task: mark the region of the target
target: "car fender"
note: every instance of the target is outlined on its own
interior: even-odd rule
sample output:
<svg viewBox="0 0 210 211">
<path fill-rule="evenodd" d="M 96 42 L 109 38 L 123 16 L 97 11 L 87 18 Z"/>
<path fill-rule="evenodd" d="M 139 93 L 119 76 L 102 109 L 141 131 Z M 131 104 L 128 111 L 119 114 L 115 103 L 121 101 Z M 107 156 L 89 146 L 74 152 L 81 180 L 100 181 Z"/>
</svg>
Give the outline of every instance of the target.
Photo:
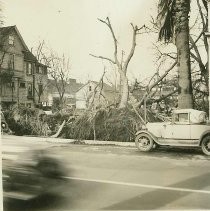
<svg viewBox="0 0 210 211">
<path fill-rule="evenodd" d="M 136 136 L 140 134 L 146 134 L 152 137 L 152 138 L 156 143 L 157 141 L 157 137 L 155 136 L 150 132 L 146 130 L 141 130 L 137 132 L 136 132 L 135 136 L 136 134 Z"/>
<path fill-rule="evenodd" d="M 208 134 L 210 134 L 210 130 L 206 130 L 208 131 L 203 132 L 201 136 L 200 137 L 199 141 L 199 145 L 201 145 L 201 143 L 204 137 Z"/>
</svg>

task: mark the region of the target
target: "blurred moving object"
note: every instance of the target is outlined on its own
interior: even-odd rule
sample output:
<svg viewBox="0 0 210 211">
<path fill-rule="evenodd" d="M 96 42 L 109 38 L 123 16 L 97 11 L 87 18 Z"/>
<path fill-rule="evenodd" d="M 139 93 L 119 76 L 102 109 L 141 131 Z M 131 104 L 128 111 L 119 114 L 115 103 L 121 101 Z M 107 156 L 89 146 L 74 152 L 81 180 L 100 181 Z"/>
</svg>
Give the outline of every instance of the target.
<svg viewBox="0 0 210 211">
<path fill-rule="evenodd" d="M 53 155 L 48 149 L 36 149 L 31 151 L 29 147 L 19 146 L 4 146 L 3 149 L 3 193 L 4 199 L 11 199 L 28 200 L 47 194 L 59 194 L 65 184 L 65 171 L 63 166 L 60 160 Z"/>
</svg>

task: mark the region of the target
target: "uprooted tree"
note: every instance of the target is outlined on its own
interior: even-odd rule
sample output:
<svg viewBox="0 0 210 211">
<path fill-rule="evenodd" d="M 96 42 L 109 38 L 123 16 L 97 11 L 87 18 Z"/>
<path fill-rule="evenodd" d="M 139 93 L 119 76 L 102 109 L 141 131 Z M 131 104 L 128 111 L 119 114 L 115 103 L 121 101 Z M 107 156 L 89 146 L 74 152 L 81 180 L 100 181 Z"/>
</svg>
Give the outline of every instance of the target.
<svg viewBox="0 0 210 211">
<path fill-rule="evenodd" d="M 132 45 L 129 53 L 126 59 L 123 58 L 123 51 L 121 57 L 119 60 L 118 49 L 118 42 L 115 35 L 114 31 L 109 18 L 107 16 L 106 20 L 98 19 L 98 20 L 106 25 L 109 29 L 112 35 L 112 36 L 114 43 L 114 57 L 113 59 L 102 56 L 98 56 L 91 54 L 90 55 L 94 57 L 109 61 L 110 62 L 115 65 L 116 65 L 117 68 L 116 68 L 120 76 L 120 80 L 122 88 L 121 91 L 121 97 L 119 105 L 119 108 L 123 108 L 127 107 L 128 100 L 129 96 L 129 91 L 128 80 L 127 76 L 128 66 L 134 54 L 136 46 L 136 37 L 139 33 L 141 29 L 145 28 L 145 25 L 140 28 L 139 29 L 137 25 L 134 26 L 131 22 L 132 30 L 133 30 Z"/>
</svg>

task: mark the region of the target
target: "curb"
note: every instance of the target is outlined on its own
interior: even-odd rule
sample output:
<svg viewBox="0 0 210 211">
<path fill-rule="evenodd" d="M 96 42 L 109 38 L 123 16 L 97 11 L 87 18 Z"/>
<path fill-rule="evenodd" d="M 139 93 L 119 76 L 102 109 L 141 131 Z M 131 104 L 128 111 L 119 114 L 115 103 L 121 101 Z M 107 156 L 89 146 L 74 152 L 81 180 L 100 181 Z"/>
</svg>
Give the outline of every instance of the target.
<svg viewBox="0 0 210 211">
<path fill-rule="evenodd" d="M 43 137 L 25 136 L 21 136 L 7 135 L 3 135 L 2 138 L 7 139 L 12 138 L 17 140 L 18 139 L 26 140 L 30 139 L 32 141 L 40 142 L 59 144 L 75 144 L 82 145 L 80 144 L 93 145 L 101 145 L 118 146 L 131 147 L 135 147 L 135 142 L 124 142 L 110 141 L 106 141 L 88 140 L 83 140 L 67 139 L 57 138 L 47 137 Z M 40 140 L 37 140 L 38 139 Z"/>
<path fill-rule="evenodd" d="M 47 140 L 45 141 L 52 143 L 69 144 L 78 144 L 95 145 L 104 145 L 125 146 L 125 147 L 127 146 L 134 147 L 135 145 L 135 143 L 133 142 L 123 142 L 109 141 L 105 141 L 89 140 L 82 140 L 68 139 L 52 138 L 47 138 Z"/>
</svg>

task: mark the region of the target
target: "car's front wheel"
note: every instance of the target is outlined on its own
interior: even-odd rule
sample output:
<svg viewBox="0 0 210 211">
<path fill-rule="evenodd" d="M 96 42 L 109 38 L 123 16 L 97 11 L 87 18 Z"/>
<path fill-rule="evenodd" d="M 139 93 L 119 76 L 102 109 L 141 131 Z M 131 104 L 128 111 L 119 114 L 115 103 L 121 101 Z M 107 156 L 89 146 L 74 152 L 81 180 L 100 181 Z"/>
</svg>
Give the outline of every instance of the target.
<svg viewBox="0 0 210 211">
<path fill-rule="evenodd" d="M 144 152 L 152 150 L 154 143 L 154 142 L 153 138 L 149 135 L 145 133 L 141 133 L 137 135 L 135 139 L 135 143 L 137 147 L 140 151 L 144 151 Z"/>
<path fill-rule="evenodd" d="M 203 153 L 207 155 L 210 155 L 210 135 L 208 135 L 204 137 L 202 141 L 201 146 Z"/>
</svg>

